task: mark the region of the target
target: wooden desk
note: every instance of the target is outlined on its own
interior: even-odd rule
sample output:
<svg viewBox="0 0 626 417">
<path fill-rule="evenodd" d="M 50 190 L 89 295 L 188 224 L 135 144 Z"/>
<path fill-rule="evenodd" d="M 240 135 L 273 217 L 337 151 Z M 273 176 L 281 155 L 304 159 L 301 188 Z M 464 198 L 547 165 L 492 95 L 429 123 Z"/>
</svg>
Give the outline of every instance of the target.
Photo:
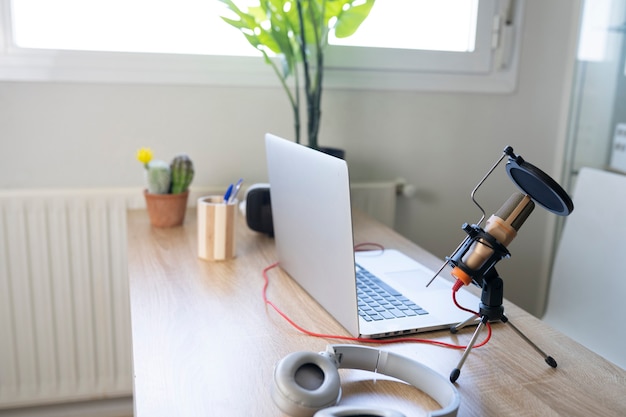
<svg viewBox="0 0 626 417">
<path fill-rule="evenodd" d="M 309 337 L 295 330 L 262 301 L 262 269 L 276 261 L 273 240 L 248 230 L 242 217 L 238 218 L 237 237 L 237 258 L 231 261 L 210 263 L 197 258 L 195 210 L 190 210 L 183 228 L 155 229 L 150 226 L 145 211 L 130 211 L 128 216 L 129 267 L 135 384 L 134 395 L 136 417 L 209 416 L 282 416 L 269 395 L 273 364 L 294 350 L 323 351 L 327 344 L 340 342 Z M 487 346 L 473 350 L 462 370 L 457 386 L 462 399 L 458 416 L 626 416 L 626 373 L 507 301 L 505 308 L 510 319 L 544 350 L 558 361 L 558 368 L 552 369 L 506 325 L 494 324 L 493 337 Z M 437 404 L 414 388 L 379 375 L 374 382 L 373 375 L 362 371 L 342 370 L 343 404 L 375 404 L 399 410 L 409 416 L 425 415 L 426 410 L 437 409 Z M 335 334 L 348 334 L 329 315 L 278 268 L 270 272 L 269 297 L 298 323 L 310 330 Z M 435 270 L 441 265 L 439 260 L 389 229 L 359 214 L 355 218 L 355 243 L 368 241 L 399 249 Z M 461 351 L 421 344 L 390 344 L 384 347 L 414 358 L 447 376 L 457 364 Z M 423 337 L 463 344 L 467 343 L 472 331 L 470 327 L 456 336 L 446 331 L 427 333 Z"/>
</svg>

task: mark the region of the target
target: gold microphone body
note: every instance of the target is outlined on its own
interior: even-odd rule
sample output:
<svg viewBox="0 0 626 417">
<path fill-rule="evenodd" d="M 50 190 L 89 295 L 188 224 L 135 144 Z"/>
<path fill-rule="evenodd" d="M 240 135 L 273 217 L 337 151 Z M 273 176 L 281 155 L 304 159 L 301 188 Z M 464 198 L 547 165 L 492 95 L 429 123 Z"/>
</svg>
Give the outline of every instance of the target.
<svg viewBox="0 0 626 417">
<path fill-rule="evenodd" d="M 515 193 L 508 199 L 500 209 L 487 220 L 485 227 L 485 231 L 506 248 L 516 236 L 517 232 L 534 208 L 534 203 L 529 196 L 521 193 Z M 491 256 L 494 252 L 493 248 L 483 239 L 479 239 L 472 245 L 462 259 L 463 264 L 470 270 L 478 271 Z M 463 270 L 457 266 L 451 272 L 452 276 L 461 281 L 466 285 L 470 284 L 472 280 L 471 276 Z"/>
</svg>

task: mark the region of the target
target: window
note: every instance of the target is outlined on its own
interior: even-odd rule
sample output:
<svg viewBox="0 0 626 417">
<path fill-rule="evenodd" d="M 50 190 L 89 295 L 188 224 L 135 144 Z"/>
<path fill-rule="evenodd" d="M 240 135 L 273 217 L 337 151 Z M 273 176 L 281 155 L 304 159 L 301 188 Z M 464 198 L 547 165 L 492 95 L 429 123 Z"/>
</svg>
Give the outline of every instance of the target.
<svg viewBox="0 0 626 417">
<path fill-rule="evenodd" d="M 240 34 L 218 17 L 226 8 L 216 0 L 178 0 L 172 8 L 172 0 L 64 0 L 12 0 L 11 5 L 13 39 L 16 46 L 26 48 L 122 52 L 199 54 L 252 56 L 257 55 Z M 332 38 L 331 43 L 336 45 L 459 52 L 470 52 L 474 49 L 478 0 L 383 0 L 376 4 L 374 10 L 355 35 L 342 39 Z M 254 0 L 242 1 L 238 4 L 253 4 Z M 210 41 L 219 38 L 219 43 Z"/>
<path fill-rule="evenodd" d="M 69 50 L 150 53 L 250 56 L 257 55 L 240 34 L 219 18 L 223 5 L 215 0 L 12 0 L 11 5 L 13 40 L 16 47 L 55 50 Z"/>
<path fill-rule="evenodd" d="M 218 18 L 225 8 L 215 0 L 0 0 L 1 41 L 3 48 L 0 58 L 0 79 L 122 82 L 201 83 L 252 85 L 276 85 L 274 75 L 240 33 Z M 352 37 L 340 40 L 332 39 L 327 54 L 326 87 L 479 91 L 509 92 L 515 87 L 515 40 L 512 35 L 520 25 L 522 0 L 379 0 L 360 30 Z"/>
</svg>

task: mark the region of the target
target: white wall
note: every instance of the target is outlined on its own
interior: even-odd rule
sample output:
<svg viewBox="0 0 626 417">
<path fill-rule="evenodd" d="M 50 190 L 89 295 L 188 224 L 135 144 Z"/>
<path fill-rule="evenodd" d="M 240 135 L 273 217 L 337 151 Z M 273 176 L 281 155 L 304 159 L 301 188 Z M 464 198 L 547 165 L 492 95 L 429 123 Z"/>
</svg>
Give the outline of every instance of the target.
<svg viewBox="0 0 626 417">
<path fill-rule="evenodd" d="M 390 179 L 401 176 L 419 187 L 418 196 L 400 202 L 397 230 L 441 257 L 448 255 L 465 235 L 460 229 L 462 222 L 475 222 L 479 215 L 468 197 L 472 188 L 508 144 L 532 163 L 558 178 L 563 116 L 568 104 L 569 76 L 573 62 L 571 47 L 576 31 L 577 2 L 527 0 L 518 91 L 507 95 L 327 90 L 324 95 L 322 144 L 345 147 L 353 179 Z M 0 188 L 143 186 L 142 166 L 134 159 L 137 147 L 151 146 L 159 158 L 168 159 L 179 151 L 190 153 L 198 170 L 194 185 L 225 185 L 242 176 L 250 183 L 266 180 L 262 136 L 268 131 L 291 138 L 292 132 L 289 106 L 280 88 L 246 88 L 232 87 L 0 82 Z M 514 256 L 498 268 L 506 282 L 505 296 L 535 314 L 541 313 L 551 244 L 546 238 L 551 216 L 538 207 L 510 248 Z M 479 194 L 480 203 L 490 212 L 495 211 L 515 189 L 501 167 Z"/>
</svg>

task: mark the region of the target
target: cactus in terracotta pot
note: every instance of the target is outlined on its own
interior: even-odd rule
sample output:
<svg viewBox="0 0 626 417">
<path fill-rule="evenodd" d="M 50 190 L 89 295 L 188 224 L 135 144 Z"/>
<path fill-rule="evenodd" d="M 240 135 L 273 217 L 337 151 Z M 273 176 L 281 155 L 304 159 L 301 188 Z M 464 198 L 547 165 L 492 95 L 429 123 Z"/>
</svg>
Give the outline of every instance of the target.
<svg viewBox="0 0 626 417">
<path fill-rule="evenodd" d="M 147 163 L 146 173 L 146 177 L 148 185 L 148 192 L 155 194 L 168 194 L 170 189 L 171 179 L 171 175 L 170 166 L 165 162 L 161 160 L 152 160 Z"/>
<path fill-rule="evenodd" d="M 194 168 L 191 159 L 185 154 L 180 154 L 175 157 L 170 164 L 171 180 L 171 188 L 170 193 L 175 194 L 185 192 L 188 188 L 194 176 Z"/>
<path fill-rule="evenodd" d="M 170 164 L 160 160 L 153 160 L 150 148 L 142 148 L 137 151 L 137 158 L 144 166 L 148 187 L 144 192 L 148 214 L 152 225 L 156 227 L 175 227 L 183 224 L 189 195 L 188 188 L 193 178 L 194 171 L 191 159 L 185 154 L 177 155 Z"/>
</svg>

